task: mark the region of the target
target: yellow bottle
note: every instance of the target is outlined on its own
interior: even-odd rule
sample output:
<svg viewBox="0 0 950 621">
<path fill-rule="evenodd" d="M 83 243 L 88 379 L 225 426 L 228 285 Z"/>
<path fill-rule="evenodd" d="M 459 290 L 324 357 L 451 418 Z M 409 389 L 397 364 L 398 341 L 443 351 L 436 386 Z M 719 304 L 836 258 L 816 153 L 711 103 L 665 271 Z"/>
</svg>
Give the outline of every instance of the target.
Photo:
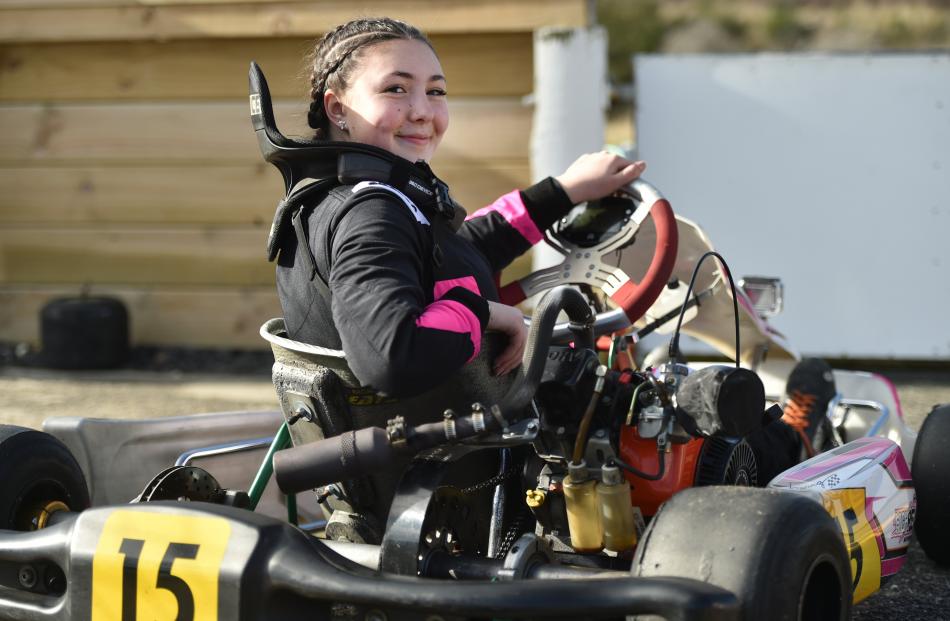
<svg viewBox="0 0 950 621">
<path fill-rule="evenodd" d="M 602 480 L 596 489 L 599 500 L 600 513 L 603 526 L 604 547 L 611 551 L 621 552 L 631 549 L 636 545 L 637 541 L 634 518 L 634 512 L 631 500 L 629 483 L 615 465 L 603 465 L 601 472 Z"/>
<path fill-rule="evenodd" d="M 578 552 L 593 552 L 600 551 L 603 546 L 603 530 L 601 521 L 599 504 L 596 490 L 597 480 L 588 476 L 585 462 L 581 460 L 579 464 L 569 463 L 569 474 L 563 479 L 563 487 L 572 547 Z"/>
</svg>

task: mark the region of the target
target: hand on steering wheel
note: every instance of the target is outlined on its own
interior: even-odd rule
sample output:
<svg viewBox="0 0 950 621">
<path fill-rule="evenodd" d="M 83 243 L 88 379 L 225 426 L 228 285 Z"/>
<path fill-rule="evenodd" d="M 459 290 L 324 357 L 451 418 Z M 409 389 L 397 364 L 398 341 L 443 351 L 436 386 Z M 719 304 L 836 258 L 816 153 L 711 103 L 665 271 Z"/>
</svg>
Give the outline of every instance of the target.
<svg viewBox="0 0 950 621">
<path fill-rule="evenodd" d="M 602 151 L 597 153 L 584 154 L 572 163 L 565 172 L 555 178 L 561 185 L 574 205 L 610 195 L 639 177 L 646 168 L 646 163 L 642 161 L 633 162 L 610 152 Z"/>
</svg>

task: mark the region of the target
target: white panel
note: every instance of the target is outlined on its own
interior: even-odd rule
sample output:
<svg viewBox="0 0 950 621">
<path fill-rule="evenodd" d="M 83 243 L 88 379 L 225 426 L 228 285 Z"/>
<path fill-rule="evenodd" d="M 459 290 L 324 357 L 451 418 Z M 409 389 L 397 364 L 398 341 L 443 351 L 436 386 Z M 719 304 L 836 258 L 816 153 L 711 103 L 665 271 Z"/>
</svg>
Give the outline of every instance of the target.
<svg viewBox="0 0 950 621">
<path fill-rule="evenodd" d="M 607 75 L 607 45 L 606 32 L 602 27 L 584 28 L 567 28 L 549 27 L 534 32 L 534 114 L 531 141 L 531 157 L 532 177 L 535 182 L 562 173 L 581 154 L 600 150 L 603 146 L 606 107 L 608 102 Z M 560 263 L 561 255 L 542 240 L 533 250 L 533 270 Z M 583 92 L 583 96 L 564 95 Z"/>
<path fill-rule="evenodd" d="M 786 285 L 786 311 L 772 322 L 805 354 L 852 357 L 950 359 L 950 54 L 856 55 L 771 55 L 647 56 L 636 57 L 639 155 L 649 163 L 646 176 L 671 199 L 674 210 L 701 223 L 736 275 L 755 274 L 782 277 Z"/>
</svg>

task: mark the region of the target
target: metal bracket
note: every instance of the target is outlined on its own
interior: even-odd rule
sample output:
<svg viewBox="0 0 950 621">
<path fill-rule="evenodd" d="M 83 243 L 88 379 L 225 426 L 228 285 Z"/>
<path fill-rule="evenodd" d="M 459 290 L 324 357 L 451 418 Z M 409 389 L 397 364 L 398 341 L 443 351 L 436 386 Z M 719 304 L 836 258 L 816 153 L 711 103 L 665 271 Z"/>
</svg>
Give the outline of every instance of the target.
<svg viewBox="0 0 950 621">
<path fill-rule="evenodd" d="M 615 452 L 610 442 L 608 433 L 606 429 L 597 429 L 589 438 L 584 458 L 585 461 L 588 465 L 588 470 L 596 470 L 616 456 Z M 599 471 L 591 473 L 599 479 L 600 475 Z"/>
<path fill-rule="evenodd" d="M 494 446 L 500 447 L 515 446 L 532 443 L 538 436 L 540 429 L 540 422 L 538 418 L 529 417 L 511 424 L 504 428 L 500 434 L 493 434 L 470 439 L 461 443 L 483 447 Z"/>
</svg>

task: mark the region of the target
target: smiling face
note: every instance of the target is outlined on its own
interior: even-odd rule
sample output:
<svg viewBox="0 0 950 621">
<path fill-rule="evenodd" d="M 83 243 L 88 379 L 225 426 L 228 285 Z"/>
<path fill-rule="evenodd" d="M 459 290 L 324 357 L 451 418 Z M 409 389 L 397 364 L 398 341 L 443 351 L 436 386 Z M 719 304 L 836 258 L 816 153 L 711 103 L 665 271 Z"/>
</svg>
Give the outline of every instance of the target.
<svg viewBox="0 0 950 621">
<path fill-rule="evenodd" d="M 446 83 L 438 58 L 424 41 L 399 39 L 375 44 L 363 52 L 345 90 L 341 94 L 329 88 L 325 93 L 324 102 L 330 122 L 330 137 L 334 140 L 355 141 L 383 148 L 410 161 L 430 160 L 448 126 L 448 112 L 446 98 Z M 345 121 L 346 130 L 339 129 L 340 121 Z"/>
</svg>

